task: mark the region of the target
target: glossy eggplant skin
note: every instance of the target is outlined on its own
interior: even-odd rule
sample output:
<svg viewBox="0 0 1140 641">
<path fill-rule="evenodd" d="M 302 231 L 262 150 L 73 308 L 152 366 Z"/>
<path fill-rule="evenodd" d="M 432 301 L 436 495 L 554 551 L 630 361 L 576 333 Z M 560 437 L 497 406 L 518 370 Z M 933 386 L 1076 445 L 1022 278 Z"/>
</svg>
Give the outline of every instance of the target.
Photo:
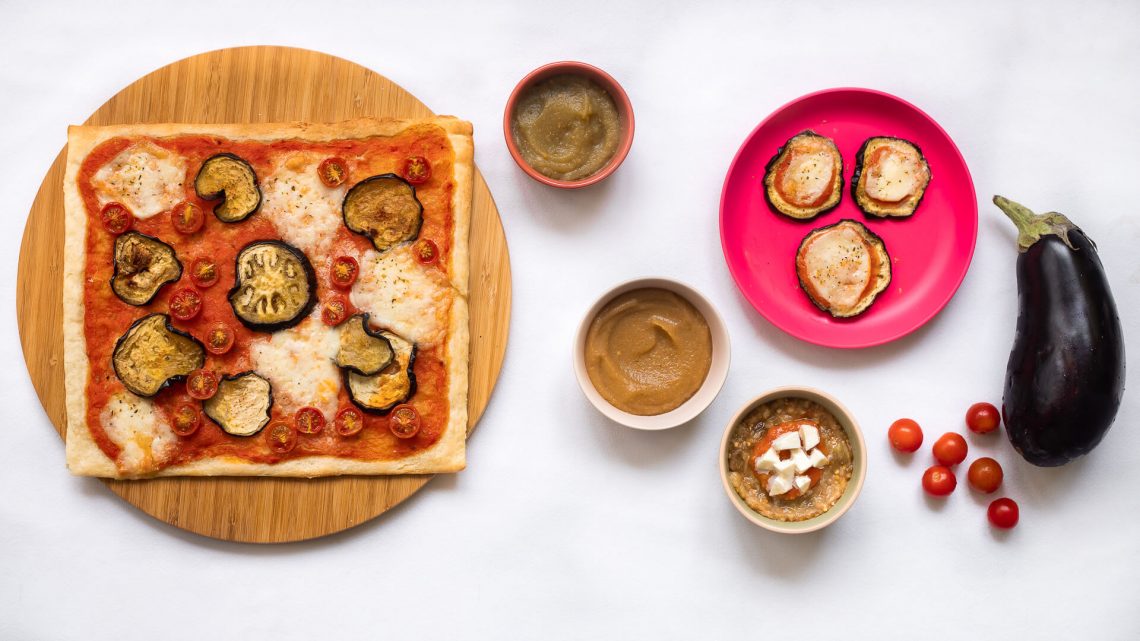
<svg viewBox="0 0 1140 641">
<path fill-rule="evenodd" d="M 1002 412 L 1008 436 L 1015 449 L 1030 463 L 1040 466 L 1059 466 L 1087 453 L 1098 445 L 1112 424 L 1122 399 L 1125 373 L 1125 355 L 1122 328 L 1109 284 L 1094 243 L 1079 228 L 1071 225 L 1063 234 L 1045 233 L 1023 248 L 1016 263 L 1019 307 L 1015 340 L 1007 366 Z"/>
</svg>

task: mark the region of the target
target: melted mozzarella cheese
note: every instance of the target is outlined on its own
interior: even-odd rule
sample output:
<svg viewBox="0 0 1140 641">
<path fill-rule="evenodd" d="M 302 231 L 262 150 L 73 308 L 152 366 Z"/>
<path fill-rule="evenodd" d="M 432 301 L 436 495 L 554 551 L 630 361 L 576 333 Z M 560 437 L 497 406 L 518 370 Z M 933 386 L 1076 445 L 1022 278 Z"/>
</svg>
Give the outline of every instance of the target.
<svg viewBox="0 0 1140 641">
<path fill-rule="evenodd" d="M 878 162 L 868 167 L 865 188 L 867 195 L 876 200 L 884 202 L 898 202 L 915 193 L 919 185 L 919 175 L 922 169 L 919 157 L 908 149 L 888 148 L 879 158 Z"/>
<path fill-rule="evenodd" d="M 820 150 L 807 153 L 796 153 L 790 160 L 780 188 L 782 194 L 793 204 L 804 206 L 814 203 L 831 190 L 835 168 L 834 156 L 826 150 Z"/>
<path fill-rule="evenodd" d="M 328 188 L 320 180 L 317 174 L 319 159 L 299 154 L 289 158 L 271 175 L 266 178 L 261 185 L 263 196 L 262 208 L 284 241 L 299 248 L 311 257 L 327 253 L 342 223 L 341 206 L 345 193 L 345 187 Z"/>
<path fill-rule="evenodd" d="M 97 171 L 92 181 L 101 204 L 114 201 L 125 205 L 138 218 L 145 219 L 170 209 L 185 198 L 186 167 L 184 161 L 178 156 L 153 144 L 141 143 L 125 149 Z"/>
<path fill-rule="evenodd" d="M 294 327 L 274 332 L 267 340 L 253 343 L 250 347 L 251 358 L 256 372 L 270 381 L 275 402 L 288 414 L 304 406 L 317 407 L 329 420 L 336 411 L 338 402 L 337 396 L 341 378 L 333 361 L 339 346 L 339 335 L 336 329 L 321 323 L 318 311 Z"/>
<path fill-rule="evenodd" d="M 126 392 L 120 392 L 113 396 L 100 415 L 100 422 L 107 435 L 121 450 L 116 462 L 120 469 L 128 473 L 144 473 L 156 470 L 170 455 L 178 439 L 155 409 L 153 402 Z"/>
<path fill-rule="evenodd" d="M 422 265 L 415 259 L 410 247 L 403 246 L 381 254 L 369 249 L 360 260 L 361 276 L 353 287 L 351 299 L 354 306 L 369 313 L 373 324 L 387 329 L 424 347 L 429 347 L 440 342 L 447 330 L 447 315 L 454 293 L 442 272 L 436 268 Z"/>
<path fill-rule="evenodd" d="M 810 284 L 819 299 L 826 301 L 832 308 L 843 311 L 852 309 L 858 304 L 871 279 L 871 256 L 865 241 L 856 229 L 842 225 L 830 229 L 816 237 L 807 248 L 804 263 Z"/>
</svg>

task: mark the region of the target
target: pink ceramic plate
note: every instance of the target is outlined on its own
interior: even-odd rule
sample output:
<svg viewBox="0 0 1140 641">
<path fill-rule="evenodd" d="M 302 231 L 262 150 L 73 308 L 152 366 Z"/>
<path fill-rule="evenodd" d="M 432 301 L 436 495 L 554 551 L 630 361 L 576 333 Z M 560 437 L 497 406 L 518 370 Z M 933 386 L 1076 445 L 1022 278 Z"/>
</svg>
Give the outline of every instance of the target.
<svg viewBox="0 0 1140 641">
<path fill-rule="evenodd" d="M 730 166 L 723 188 L 720 215 L 722 248 L 730 271 L 743 294 L 764 317 L 789 334 L 809 342 L 829 347 L 856 348 L 882 344 L 906 335 L 927 322 L 947 304 L 966 275 L 973 253 L 977 231 L 977 204 L 972 180 L 964 159 L 946 132 L 927 114 L 903 100 L 883 92 L 856 88 L 839 88 L 812 93 L 788 103 L 764 120 L 746 139 Z M 882 238 L 892 259 L 893 281 L 866 312 L 852 319 L 836 319 L 815 307 L 799 287 L 794 268 L 794 257 L 801 239 L 813 229 L 848 218 L 861 222 Z M 787 139 L 806 128 L 835 140 L 844 161 L 843 198 L 837 208 L 808 221 L 799 221 L 774 213 L 765 202 L 762 182 L 766 164 Z M 933 176 L 918 210 L 909 218 L 884 220 L 862 214 L 849 194 L 856 152 L 865 139 L 879 135 L 901 137 L 918 144 L 927 159 Z"/>
</svg>

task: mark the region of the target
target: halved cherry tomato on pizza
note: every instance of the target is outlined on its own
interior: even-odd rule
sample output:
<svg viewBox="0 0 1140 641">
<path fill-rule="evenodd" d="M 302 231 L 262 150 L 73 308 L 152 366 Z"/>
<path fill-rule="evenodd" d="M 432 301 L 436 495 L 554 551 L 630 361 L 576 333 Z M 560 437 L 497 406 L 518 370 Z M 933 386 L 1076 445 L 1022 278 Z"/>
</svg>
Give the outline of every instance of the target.
<svg viewBox="0 0 1140 641">
<path fill-rule="evenodd" d="M 133 214 L 122 205 L 115 202 L 108 202 L 101 210 L 101 218 L 102 224 L 105 230 L 112 234 L 117 235 L 121 234 L 130 229 L 133 224 Z"/>
<path fill-rule="evenodd" d="M 175 206 L 171 211 L 171 221 L 174 229 L 181 234 L 194 234 L 204 226 L 205 218 L 202 208 L 197 205 L 187 201 L 185 201 Z"/>
<path fill-rule="evenodd" d="M 174 433 L 179 436 L 189 436 L 196 432 L 201 423 L 201 413 L 196 405 L 189 403 L 181 403 L 174 411 L 171 423 L 171 428 Z"/>
<path fill-rule="evenodd" d="M 432 172 L 430 163 L 422 156 L 413 156 L 408 158 L 405 162 L 403 173 L 405 180 L 414 185 L 419 185 L 427 182 L 431 177 Z"/>
<path fill-rule="evenodd" d="M 217 393 L 218 385 L 218 378 L 216 374 L 209 370 L 199 369 L 191 372 L 186 379 L 186 390 L 188 395 L 192 398 L 199 400 L 205 400 L 211 398 Z"/>
<path fill-rule="evenodd" d="M 216 322 L 209 330 L 206 336 L 205 347 L 209 352 L 219 355 L 227 353 L 232 347 L 234 343 L 235 337 L 233 330 L 226 324 L 222 322 Z"/>
<path fill-rule="evenodd" d="M 349 289 L 357 279 L 360 269 L 358 261 L 354 258 L 350 256 L 343 255 L 335 258 L 330 269 L 330 279 L 333 285 L 342 289 Z"/>
<path fill-rule="evenodd" d="M 419 431 L 421 427 L 421 418 L 419 412 L 412 406 L 408 404 L 403 404 L 395 406 L 391 413 L 389 421 L 389 427 L 393 434 L 399 438 L 405 439 L 414 437 Z"/>
<path fill-rule="evenodd" d="M 317 434 L 325 427 L 326 420 L 323 414 L 316 408 L 307 406 L 298 409 L 294 416 L 294 423 L 298 432 L 305 434 Z"/>
<path fill-rule="evenodd" d="M 360 432 L 364 425 L 364 415 L 358 410 L 350 406 L 340 410 L 336 415 L 334 424 L 336 432 L 342 436 L 351 436 Z"/>
<path fill-rule="evenodd" d="M 342 296 L 335 296 L 324 302 L 322 309 L 322 321 L 329 326 L 336 326 L 342 323 L 349 315 L 349 307 L 347 302 Z"/>
<path fill-rule="evenodd" d="M 191 288 L 183 288 L 176 291 L 171 297 L 169 303 L 170 312 L 173 317 L 179 320 L 185 321 L 190 320 L 198 316 L 201 311 L 203 301 L 200 293 Z"/>
<path fill-rule="evenodd" d="M 298 438 L 296 430 L 292 425 L 285 421 L 276 421 L 268 427 L 266 439 L 270 448 L 275 452 L 281 454 L 287 453 L 293 450 L 297 443 Z"/>
<path fill-rule="evenodd" d="M 434 241 L 425 238 L 417 241 L 413 247 L 413 252 L 418 261 L 422 264 L 430 264 L 434 262 L 438 259 L 439 253 L 438 247 Z"/>
<path fill-rule="evenodd" d="M 191 280 L 197 287 L 205 289 L 210 287 L 216 283 L 219 278 L 219 271 L 217 263 L 211 258 L 201 257 L 194 260 L 191 266 L 190 273 Z"/>
<path fill-rule="evenodd" d="M 322 161 L 318 167 L 318 175 L 323 184 L 330 188 L 339 186 L 347 180 L 348 176 L 348 171 L 346 162 L 342 159 L 337 157 L 330 157 Z"/>
</svg>

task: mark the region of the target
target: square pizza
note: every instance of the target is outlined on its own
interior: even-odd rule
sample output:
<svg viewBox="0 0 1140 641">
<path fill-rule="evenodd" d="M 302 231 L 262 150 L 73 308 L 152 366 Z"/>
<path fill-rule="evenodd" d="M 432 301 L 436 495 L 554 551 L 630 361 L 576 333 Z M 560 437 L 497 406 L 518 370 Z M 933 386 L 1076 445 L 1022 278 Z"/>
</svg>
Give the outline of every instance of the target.
<svg viewBox="0 0 1140 641">
<path fill-rule="evenodd" d="M 468 385 L 468 241 L 474 168 L 471 124 L 448 116 L 414 120 L 362 119 L 333 124 L 165 124 L 70 128 L 64 185 L 66 228 L 63 299 L 68 467 L 74 474 L 116 478 L 191 475 L 311 476 L 453 472 L 464 468 Z"/>
</svg>

